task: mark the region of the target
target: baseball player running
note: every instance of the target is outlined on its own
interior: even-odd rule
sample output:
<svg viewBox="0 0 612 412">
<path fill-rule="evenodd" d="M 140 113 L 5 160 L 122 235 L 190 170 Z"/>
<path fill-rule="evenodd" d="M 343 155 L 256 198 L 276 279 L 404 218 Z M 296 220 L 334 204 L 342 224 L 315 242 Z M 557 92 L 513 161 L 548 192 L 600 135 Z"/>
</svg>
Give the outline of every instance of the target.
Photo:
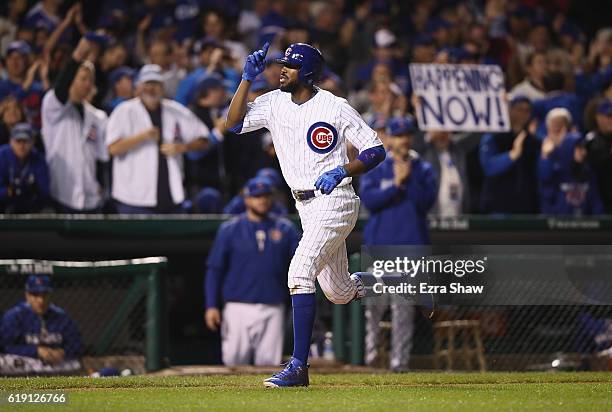
<svg viewBox="0 0 612 412">
<path fill-rule="evenodd" d="M 360 201 L 351 185 L 351 177 L 368 171 L 385 159 L 385 151 L 376 134 L 346 101 L 314 85 L 324 66 L 324 59 L 319 50 L 307 44 L 299 43 L 290 45 L 277 63 L 282 65 L 279 89 L 263 94 L 247 105 L 247 95 L 252 82 L 265 69 L 265 57 L 269 46 L 267 42 L 261 50 L 256 51 L 247 57 L 241 82 L 231 102 L 226 119 L 226 126 L 236 133 L 244 133 L 266 127 L 271 134 L 283 175 L 291 189 L 302 224 L 303 235 L 289 267 L 288 284 L 292 299 L 294 332 L 294 349 L 292 357 L 283 370 L 264 381 L 265 386 L 274 387 L 307 386 L 309 382 L 307 361 L 315 314 L 315 278 L 329 300 L 337 304 L 345 304 L 364 295 L 365 291 L 359 274 L 349 275 L 345 240 L 357 221 Z M 347 140 L 360 151 L 359 156 L 349 163 L 347 155 Z"/>
</svg>

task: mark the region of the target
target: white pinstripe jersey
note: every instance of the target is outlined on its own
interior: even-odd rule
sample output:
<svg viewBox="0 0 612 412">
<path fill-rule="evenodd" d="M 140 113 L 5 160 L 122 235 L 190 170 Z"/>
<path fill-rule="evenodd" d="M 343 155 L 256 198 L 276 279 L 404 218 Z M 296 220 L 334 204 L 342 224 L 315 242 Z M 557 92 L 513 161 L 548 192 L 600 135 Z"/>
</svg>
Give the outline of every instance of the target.
<svg viewBox="0 0 612 412">
<path fill-rule="evenodd" d="M 241 134 L 262 128 L 266 128 L 270 131 L 276 153 L 278 157 L 283 175 L 288 185 L 295 190 L 314 189 L 315 180 L 323 173 L 348 162 L 346 140 L 360 151 L 382 144 L 376 133 L 363 120 L 357 111 L 352 108 L 345 99 L 337 97 L 328 91 L 318 88 L 317 92 L 311 99 L 300 105 L 294 103 L 291 98 L 291 94 L 278 89 L 260 96 L 247 105 L 246 115 L 243 120 Z M 351 183 L 351 178 L 345 178 L 339 186 Z"/>
</svg>

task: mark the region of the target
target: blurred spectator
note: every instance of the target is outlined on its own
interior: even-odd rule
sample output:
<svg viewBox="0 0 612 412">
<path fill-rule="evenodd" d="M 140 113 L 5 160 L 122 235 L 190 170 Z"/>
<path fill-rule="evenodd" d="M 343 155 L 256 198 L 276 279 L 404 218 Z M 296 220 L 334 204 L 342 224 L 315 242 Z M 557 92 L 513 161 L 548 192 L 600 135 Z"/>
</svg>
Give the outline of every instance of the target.
<svg viewBox="0 0 612 412">
<path fill-rule="evenodd" d="M 214 38 L 205 38 L 196 44 L 194 48 L 198 53 L 199 65 L 184 78 L 179 84 L 175 98 L 175 100 L 186 106 L 190 105 L 199 82 L 206 76 L 216 75 L 220 77 L 225 87 L 230 89 L 232 93 L 235 89 L 239 75 L 230 63 L 229 54 L 226 48 Z"/>
<path fill-rule="evenodd" d="M 31 120 L 36 126 L 40 126 L 40 108 L 42 97 L 45 91 L 49 86 L 47 74 L 48 70 L 47 64 L 41 60 L 36 60 L 30 64 L 29 57 L 31 53 L 31 49 L 29 45 L 23 41 L 15 41 L 8 46 L 4 61 L 6 66 L 7 78 L 0 81 L 0 100 L 10 95 L 16 97 L 22 104 L 25 110 L 27 118 Z"/>
<path fill-rule="evenodd" d="M 205 279 L 205 322 L 208 328 L 216 332 L 221 325 L 222 355 L 224 365 L 229 366 L 253 363 L 257 365 L 275 365 L 280 362 L 283 348 L 285 317 L 285 305 L 289 297 L 286 288 L 288 267 L 301 236 L 289 220 L 271 215 L 272 201 L 272 187 L 264 179 L 252 179 L 247 184 L 245 192 L 246 213 L 226 222 L 220 227 L 207 261 L 207 271 Z"/>
<path fill-rule="evenodd" d="M 353 89 L 361 89 L 369 81 L 372 76 L 372 72 L 377 64 L 383 63 L 390 67 L 392 80 L 397 82 L 401 90 L 407 86 L 408 82 L 408 71 L 406 65 L 401 62 L 397 57 L 397 39 L 395 35 L 387 29 L 379 29 L 374 34 L 372 42 L 372 54 L 373 58 L 367 63 L 356 68 L 352 79 L 349 80 L 349 86 Z"/>
<path fill-rule="evenodd" d="M 8 144 L 10 137 L 10 132 L 15 124 L 26 121 L 24 110 L 18 100 L 14 96 L 9 96 L 0 102 L 0 145 Z"/>
<path fill-rule="evenodd" d="M 597 107 L 596 114 L 597 128 L 586 136 L 589 159 L 596 173 L 605 213 L 612 214 L 612 100 L 607 99 L 600 102 Z"/>
<path fill-rule="evenodd" d="M 237 25 L 237 29 L 244 39 L 248 50 L 254 49 L 259 46 L 259 39 L 258 35 L 262 24 L 262 19 L 270 12 L 270 0 L 254 0 L 252 9 L 241 9 Z"/>
<path fill-rule="evenodd" d="M 527 56 L 525 65 L 526 69 L 526 76 L 523 81 L 513 87 L 510 93 L 511 97 L 524 96 L 528 98 L 532 101 L 545 98 L 546 94 L 544 80 L 547 74 L 547 61 L 546 54 L 542 52 L 533 52 Z"/>
<path fill-rule="evenodd" d="M 542 99 L 533 102 L 533 114 L 538 120 L 541 126 L 537 133 L 542 137 L 545 132 L 544 127 L 546 118 L 548 113 L 555 108 L 564 108 L 568 110 L 571 115 L 572 124 L 570 125 L 570 129 L 574 126 L 578 128 L 582 128 L 582 109 L 577 96 L 572 92 L 565 91 L 565 75 L 559 71 L 549 71 L 544 79 L 544 83 L 546 91 L 546 97 Z"/>
<path fill-rule="evenodd" d="M 539 211 L 538 188 L 536 178 L 537 166 L 540 149 L 540 143 L 535 136 L 535 123 L 529 124 L 531 117 L 531 103 L 528 97 L 518 96 L 513 98 L 509 105 L 509 114 L 512 131 L 504 133 L 488 133 L 483 136 L 480 145 L 480 163 L 485 175 L 481 197 L 481 212 L 493 214 L 535 214 Z"/>
<path fill-rule="evenodd" d="M 603 207 L 599 196 L 596 178 L 587 161 L 587 152 L 584 144 L 584 140 L 580 135 L 569 131 L 572 123 L 571 115 L 566 108 L 555 108 L 550 111 L 546 118 L 547 135 L 542 142 L 541 153 L 538 166 L 538 175 L 541 187 L 540 188 L 541 210 L 543 214 L 566 215 L 590 215 L 602 213 Z"/>
<path fill-rule="evenodd" d="M 246 47 L 240 42 L 229 39 L 229 30 L 227 18 L 222 12 L 210 8 L 206 13 L 202 15 L 201 22 L 201 27 L 205 37 L 214 39 L 227 49 L 237 71 L 242 69 L 242 65 L 248 53 Z"/>
<path fill-rule="evenodd" d="M 42 133 L 51 180 L 51 196 L 56 203 L 58 211 L 65 213 L 82 213 L 99 211 L 103 201 L 102 188 L 96 177 L 96 161 L 108 162 L 108 153 L 104 144 L 107 118 L 106 113 L 93 107 L 87 100 L 93 94 L 95 70 L 91 61 L 97 56 L 98 46 L 83 37 L 73 52 L 71 57 L 56 80 L 55 87 L 46 94 L 42 103 Z"/>
<path fill-rule="evenodd" d="M 427 244 L 429 240 L 426 216 L 436 199 L 437 183 L 434 170 L 430 164 L 422 159 L 411 148 L 416 126 L 413 119 L 396 118 L 389 122 L 388 131 L 391 155 L 380 165 L 363 176 L 360 183 L 360 193 L 364 204 L 371 214 L 364 232 L 366 244 Z M 394 240 L 388 237 L 394 235 Z"/>
<path fill-rule="evenodd" d="M 178 212 L 185 197 L 182 181 L 182 156 L 185 152 L 205 149 L 208 145 L 209 130 L 194 114 L 181 105 L 171 100 L 163 98 L 163 77 L 161 68 L 157 65 L 144 65 L 138 76 L 138 96 L 118 106 L 110 115 L 106 142 L 109 152 L 113 157 L 113 174 L 112 195 L 119 213 L 137 213 L 144 214 Z"/>
<path fill-rule="evenodd" d="M 105 109 L 109 114 L 121 103 L 134 97 L 134 84 L 135 71 L 132 69 L 126 66 L 115 69 L 110 75 L 109 80 L 110 92 L 109 99 L 105 105 Z"/>
<path fill-rule="evenodd" d="M 37 151 L 33 146 L 33 131 L 28 123 L 20 123 L 12 127 L 10 144 L 0 146 L 0 211 L 11 213 L 32 213 L 41 210 L 49 200 L 49 177 L 47 165 L 43 154 Z"/>
<path fill-rule="evenodd" d="M 105 100 L 109 99 L 113 91 L 113 74 L 117 70 L 124 68 L 128 57 L 127 50 L 123 44 L 113 44 L 106 47 L 96 65 L 96 86 L 98 89 L 93 101 L 94 106 L 105 108 L 104 107 Z"/>
<path fill-rule="evenodd" d="M 27 0 L 6 0 L 6 15 L 0 15 L 0 55 L 5 55 L 10 43 L 16 40 L 18 28 L 24 13 L 26 12 L 28 4 Z"/>
<path fill-rule="evenodd" d="M 288 213 L 287 208 L 279 198 L 282 194 L 280 192 L 280 187 L 283 181 L 279 174 L 273 169 L 267 168 L 265 169 L 261 169 L 254 178 L 249 180 L 249 182 L 262 182 L 269 186 L 270 186 L 270 193 L 273 199 L 273 200 L 270 212 L 277 216 L 286 216 Z M 244 213 L 246 210 L 246 203 L 245 198 L 248 192 L 248 187 L 244 186 L 242 192 L 233 197 L 229 203 L 223 208 L 223 213 L 235 215 Z"/>
<path fill-rule="evenodd" d="M 188 94 L 189 106 L 193 112 L 219 140 L 225 134 L 223 111 L 227 103 L 227 94 L 219 76 L 214 73 L 210 75 L 203 75 L 198 82 Z M 186 154 L 186 184 L 189 191 L 193 193 L 205 187 L 210 186 L 218 188 L 222 187 L 222 177 L 225 173 L 224 169 L 223 152 L 219 147 L 214 147 L 209 151 L 194 151 Z"/>
<path fill-rule="evenodd" d="M 25 288 L 25 301 L 18 304 L 5 312 L 0 327 L 0 336 L 6 355 L 0 355 L 2 359 L 0 372 L 10 374 L 64 373 L 79 370 L 80 366 L 78 359 L 81 354 L 81 339 L 76 325 L 67 313 L 61 308 L 51 303 L 50 299 L 53 288 L 51 278 L 47 275 L 29 275 L 26 281 Z"/>
<path fill-rule="evenodd" d="M 438 190 L 436 203 L 431 212 L 437 216 L 448 217 L 457 216 L 470 211 L 470 189 L 467 166 L 467 156 L 479 144 L 480 134 L 464 134 L 451 137 L 450 132 L 442 131 L 432 131 L 425 134 L 425 148 L 422 153 L 423 159 L 431 165 L 438 178 Z"/>
<path fill-rule="evenodd" d="M 370 84 L 368 98 L 368 107 L 363 114 L 363 117 L 366 122 L 371 122 L 375 119 L 383 119 L 388 120 L 397 115 L 402 115 L 401 110 L 398 110 L 397 103 L 401 96 L 401 91 L 396 84 L 385 81 L 375 81 Z M 384 66 L 380 66 L 382 72 Z"/>
<path fill-rule="evenodd" d="M 177 29 L 175 34 L 175 38 L 180 44 L 192 40 L 197 29 L 198 21 L 202 9 L 205 2 L 198 0 L 177 0 L 175 3 L 174 12 L 173 16 L 176 23 Z"/>
<path fill-rule="evenodd" d="M 436 50 L 435 43 L 432 37 L 428 35 L 421 35 L 415 37 L 413 41 L 412 47 L 411 62 L 416 63 L 428 64 L 433 62 L 436 55 Z"/>
<path fill-rule="evenodd" d="M 388 132 L 390 144 L 390 154 L 383 163 L 361 177 L 360 192 L 364 204 L 371 214 L 364 231 L 364 244 L 369 245 L 421 245 L 429 243 L 427 213 L 434 203 L 437 191 L 435 173 L 430 164 L 420 159 L 415 151 L 411 150 L 412 139 L 416 128 L 412 118 L 394 118 L 389 122 Z M 400 372 L 407 370 L 412 341 L 414 314 L 414 305 L 407 302 L 401 302 L 399 296 L 394 296 L 391 302 L 392 334 L 391 338 L 390 369 Z M 366 364 L 374 365 L 378 354 L 377 350 L 381 336 L 379 323 L 382 319 L 387 306 L 378 300 L 376 305 L 368 305 L 366 311 Z"/>
<path fill-rule="evenodd" d="M 142 59 L 145 63 L 158 65 L 161 69 L 162 75 L 163 92 L 165 97 L 170 99 L 175 97 L 180 81 L 186 76 L 186 72 L 178 66 L 172 59 L 173 49 L 173 45 L 161 40 L 154 40 L 148 47 L 146 57 Z M 139 30 L 138 36 L 137 49 L 144 49 L 144 34 Z"/>
<path fill-rule="evenodd" d="M 212 188 L 204 188 L 198 192 L 194 198 L 193 205 L 193 213 L 213 214 L 217 214 L 222 212 L 223 202 L 222 196 L 220 192 L 216 189 Z"/>
<path fill-rule="evenodd" d="M 27 14 L 24 23 L 25 26 L 44 29 L 47 33 L 51 33 L 59 24 L 61 20 L 59 13 L 59 10 L 64 0 L 41 0 L 32 7 Z"/>
</svg>

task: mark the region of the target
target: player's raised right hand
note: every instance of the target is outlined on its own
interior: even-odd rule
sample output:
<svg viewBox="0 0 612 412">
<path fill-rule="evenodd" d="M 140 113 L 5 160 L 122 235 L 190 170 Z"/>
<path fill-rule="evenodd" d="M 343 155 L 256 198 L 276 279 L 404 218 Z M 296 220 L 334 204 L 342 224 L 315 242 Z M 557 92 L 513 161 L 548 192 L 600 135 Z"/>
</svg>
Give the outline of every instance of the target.
<svg viewBox="0 0 612 412">
<path fill-rule="evenodd" d="M 262 48 L 263 49 L 258 50 L 247 56 L 242 76 L 242 79 L 252 82 L 255 78 L 265 70 L 265 58 L 269 48 L 270 43 L 266 42 Z"/>
</svg>

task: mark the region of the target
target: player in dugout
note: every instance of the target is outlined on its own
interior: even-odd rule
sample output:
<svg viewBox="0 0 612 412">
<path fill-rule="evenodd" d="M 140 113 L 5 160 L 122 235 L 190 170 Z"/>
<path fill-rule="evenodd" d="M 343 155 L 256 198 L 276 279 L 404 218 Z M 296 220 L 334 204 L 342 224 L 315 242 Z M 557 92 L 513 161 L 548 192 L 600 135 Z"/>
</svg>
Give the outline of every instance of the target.
<svg viewBox="0 0 612 412">
<path fill-rule="evenodd" d="M 48 374 L 64 374 L 78 371 L 81 367 L 78 357 L 81 353 L 81 340 L 79 332 L 75 323 L 63 309 L 51 303 L 52 281 L 49 275 L 28 275 L 25 286 L 25 300 L 5 312 L 0 325 L 0 342 L 4 349 L 3 354 L 0 354 L 0 374 L 13 375 Z"/>
<path fill-rule="evenodd" d="M 289 298 L 286 286 L 289 264 L 297 247 L 300 236 L 297 230 L 289 220 L 272 214 L 273 188 L 268 178 L 256 177 L 247 182 L 244 195 L 246 212 L 224 223 L 219 230 L 207 262 L 208 269 L 205 280 L 205 321 L 208 328 L 216 332 L 221 324 L 222 352 L 223 363 L 228 366 L 254 363 L 256 365 L 275 365 L 281 362 L 285 319 L 285 304 Z"/>
</svg>

